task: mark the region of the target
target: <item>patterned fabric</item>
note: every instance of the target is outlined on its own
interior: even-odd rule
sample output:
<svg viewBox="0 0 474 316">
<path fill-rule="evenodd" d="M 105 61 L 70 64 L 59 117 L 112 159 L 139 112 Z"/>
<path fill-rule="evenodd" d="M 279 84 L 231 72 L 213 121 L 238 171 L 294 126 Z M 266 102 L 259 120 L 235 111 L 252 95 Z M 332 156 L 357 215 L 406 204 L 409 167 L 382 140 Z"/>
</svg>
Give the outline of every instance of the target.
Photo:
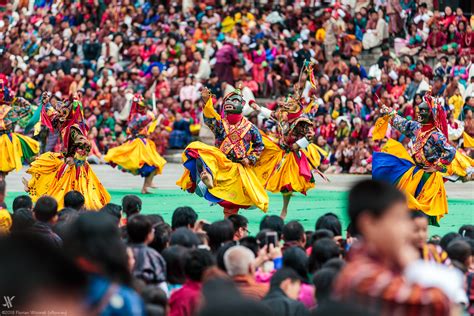
<svg viewBox="0 0 474 316">
<path fill-rule="evenodd" d="M 401 116 L 395 115 L 391 120 L 391 125 L 410 139 L 413 145 L 410 149 L 410 153 L 418 165 L 422 166 L 430 166 L 441 172 L 446 172 L 448 166 L 454 158 L 456 153 L 456 149 L 450 145 L 446 137 L 439 131 L 433 127 L 427 129 L 418 122 L 407 120 Z"/>
<path fill-rule="evenodd" d="M 425 244 L 422 250 L 422 256 L 423 260 L 429 262 L 433 262 L 446 265 L 450 265 L 452 263 L 451 262 L 447 254 L 440 246 L 431 244 Z"/>
<path fill-rule="evenodd" d="M 146 128 L 149 123 L 153 121 L 154 117 L 154 115 L 150 112 L 146 113 L 142 113 L 136 112 L 138 113 L 133 114 L 128 121 L 128 127 L 127 131 L 131 136 L 133 138 L 146 135 Z"/>
<path fill-rule="evenodd" d="M 334 295 L 336 300 L 348 302 L 352 304 L 357 304 L 376 313 L 376 315 L 402 315 L 409 316 L 422 315 L 439 316 L 450 315 L 450 300 L 442 291 L 436 288 L 424 288 L 416 284 L 408 284 L 405 280 L 401 272 L 394 269 L 390 269 L 382 263 L 383 261 L 368 255 L 364 249 L 360 247 L 352 247 L 347 265 L 344 267 L 334 285 Z"/>
<path fill-rule="evenodd" d="M 14 99 L 11 105 L 4 104 L 0 104 L 0 131 L 5 132 L 10 132 L 14 130 L 15 124 L 25 117 L 29 115 L 31 111 L 31 107 L 30 103 L 26 100 L 22 98 Z"/>
<path fill-rule="evenodd" d="M 262 137 L 258 129 L 245 118 L 242 118 L 242 121 L 237 125 L 245 127 L 244 130 L 248 128 L 248 130 L 242 135 L 237 134 L 232 137 L 238 136 L 238 138 L 233 138 L 232 143 L 242 142 L 242 144 L 238 146 L 239 150 L 231 150 L 226 154 L 227 158 L 235 162 L 237 162 L 245 158 L 249 159 L 254 164 L 256 163 L 264 148 Z M 211 130 L 214 133 L 216 141 L 216 146 L 220 148 L 229 135 L 224 125 L 230 125 L 224 118 L 220 120 L 204 116 L 204 122 Z M 245 154 L 241 154 L 243 150 L 245 150 Z M 247 127 L 249 123 L 251 128 Z"/>
</svg>

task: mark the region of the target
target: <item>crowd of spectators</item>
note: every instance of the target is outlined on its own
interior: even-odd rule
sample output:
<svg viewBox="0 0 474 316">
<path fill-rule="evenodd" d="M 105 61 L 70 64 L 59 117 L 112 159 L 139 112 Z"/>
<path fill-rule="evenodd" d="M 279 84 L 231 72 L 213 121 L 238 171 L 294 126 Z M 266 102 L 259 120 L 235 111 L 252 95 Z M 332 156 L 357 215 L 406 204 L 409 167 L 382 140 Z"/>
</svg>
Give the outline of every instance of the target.
<svg viewBox="0 0 474 316">
<path fill-rule="evenodd" d="M 369 0 L 285 2 L 213 1 L 195 2 L 188 0 L 182 2 L 136 1 L 16 1 L 3 5 L 0 24 L 0 75 L 11 96 L 21 96 L 37 104 L 42 91 L 49 90 L 60 98 L 81 91 L 92 143 L 91 162 L 100 163 L 107 150 L 126 141 L 126 108 L 134 93 L 142 93 L 151 108 L 152 103 L 164 118 L 152 136 L 161 154 L 169 148 L 182 148 L 206 129 L 199 124 L 202 104 L 198 89 L 207 85 L 220 101 L 228 85 L 247 87 L 258 100 L 267 100 L 263 105 L 275 109 L 297 83 L 304 88 L 302 98 L 307 104 L 314 96 L 319 106 L 310 113 L 315 125 L 316 142 L 331 153 L 324 165 L 328 172 L 370 173 L 372 152 L 378 150 L 381 144 L 371 142 L 370 138 L 380 102 L 394 107 L 405 117 L 413 119 L 422 95 L 432 84 L 434 95 L 441 98 L 452 115 L 452 125 L 474 136 L 472 109 L 474 102 L 474 31 L 474 17 L 460 8 L 440 7 L 436 0 L 396 0 L 374 1 Z M 300 73 L 306 59 L 316 62 L 315 74 L 318 84 L 314 89 Z M 44 150 L 54 149 L 56 138 L 45 130 L 40 135 Z M 386 136 L 404 140 L 394 130 Z M 260 121 L 262 130 L 266 129 L 265 123 Z"/>
<path fill-rule="evenodd" d="M 276 215 L 262 217 L 259 231 L 249 233 L 247 217 L 235 214 L 227 219 L 209 223 L 188 206 L 176 208 L 169 224 L 154 210 L 142 209 L 142 201 L 135 195 L 124 195 L 121 205 L 109 203 L 97 212 L 87 212 L 84 208 L 84 198 L 78 191 L 69 191 L 64 198 L 64 209 L 59 210 L 55 198 L 44 196 L 33 203 L 27 195 L 16 196 L 9 213 L 4 206 L 5 182 L 0 180 L 0 251 L 5 254 L 0 271 L 0 287 L 3 293 L 15 298 L 13 307 L 17 314 L 27 311 L 53 311 L 59 315 L 147 315 L 191 316 L 244 315 L 255 316 L 361 315 L 474 315 L 474 225 L 466 225 L 441 237 L 428 235 L 428 220 L 424 213 L 407 209 L 404 195 L 388 184 L 365 179 L 353 187 L 348 195 L 347 213 L 350 223 L 346 230 L 335 213 L 326 213 L 318 218 L 312 230 L 306 231 L 298 220 L 285 222 Z"/>
</svg>

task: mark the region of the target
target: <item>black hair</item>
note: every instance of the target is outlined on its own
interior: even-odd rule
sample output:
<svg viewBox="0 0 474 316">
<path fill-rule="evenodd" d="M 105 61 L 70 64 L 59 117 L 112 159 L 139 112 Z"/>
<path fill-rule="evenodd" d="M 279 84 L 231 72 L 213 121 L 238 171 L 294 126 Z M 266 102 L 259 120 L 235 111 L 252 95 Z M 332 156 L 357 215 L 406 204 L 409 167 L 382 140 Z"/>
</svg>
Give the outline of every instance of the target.
<svg viewBox="0 0 474 316">
<path fill-rule="evenodd" d="M 152 225 L 150 221 L 146 215 L 136 214 L 129 218 L 128 222 L 126 227 L 130 243 L 141 243 L 145 242 L 148 236 L 152 230 Z"/>
<path fill-rule="evenodd" d="M 335 235 L 333 236 L 342 236 L 342 228 L 341 223 L 337 215 L 329 212 L 318 218 L 315 225 L 315 230 L 324 229 L 326 229 L 330 231 Z"/>
<path fill-rule="evenodd" d="M 186 280 L 184 269 L 187 258 L 189 251 L 190 250 L 180 245 L 176 245 L 167 248 L 162 251 L 162 255 L 166 263 L 167 271 L 167 282 L 174 285 L 179 284 L 184 284 Z"/>
<path fill-rule="evenodd" d="M 73 208 L 77 210 L 79 210 L 84 207 L 85 201 L 83 194 L 77 191 L 73 190 L 65 194 L 64 199 L 64 206 L 67 207 Z"/>
<path fill-rule="evenodd" d="M 333 268 L 323 268 L 315 273 L 313 279 L 313 283 L 317 290 L 315 294 L 318 305 L 321 305 L 328 302 L 330 298 L 332 291 L 333 285 L 335 280 L 338 275 L 339 271 Z"/>
<path fill-rule="evenodd" d="M 334 258 L 330 259 L 323 264 L 322 268 L 331 268 L 335 269 L 339 271 L 346 265 L 346 261 L 340 258 Z"/>
<path fill-rule="evenodd" d="M 184 207 L 179 207 L 174 210 L 172 217 L 172 221 L 171 226 L 173 230 L 182 227 L 190 228 L 194 227 L 198 217 L 198 214 L 190 207 L 186 206 Z"/>
<path fill-rule="evenodd" d="M 359 217 L 364 213 L 368 213 L 375 217 L 382 217 L 390 207 L 397 203 L 405 203 L 405 195 L 393 186 L 385 182 L 370 180 L 365 180 L 358 183 L 350 190 L 348 198 L 348 214 L 356 232 L 359 232 L 358 221 Z"/>
<path fill-rule="evenodd" d="M 44 195 L 46 196 L 44 196 L 40 197 L 37 201 L 33 209 L 33 213 L 36 219 L 37 220 L 41 222 L 47 222 L 54 218 L 58 213 L 58 206 L 57 202 L 53 197 Z"/>
<path fill-rule="evenodd" d="M 198 282 L 202 281 L 202 278 L 205 271 L 214 264 L 212 255 L 209 251 L 202 249 L 194 249 L 189 252 L 189 256 L 186 258 L 184 269 L 186 277 L 191 280 Z"/>
<path fill-rule="evenodd" d="M 160 288 L 154 285 L 148 285 L 141 291 L 140 295 L 143 300 L 145 304 L 149 304 L 159 306 L 166 308 L 168 301 L 166 293 Z"/>
<path fill-rule="evenodd" d="M 447 251 L 447 248 L 450 242 L 461 237 L 461 235 L 457 233 L 453 232 L 449 232 L 442 237 L 439 244 L 444 251 Z"/>
<path fill-rule="evenodd" d="M 217 267 L 223 271 L 227 271 L 225 265 L 224 260 L 224 256 L 227 251 L 228 250 L 234 246 L 238 245 L 236 241 L 228 241 L 218 248 L 218 249 L 215 255 L 217 266 Z"/>
<path fill-rule="evenodd" d="M 163 217 L 161 215 L 157 214 L 148 214 L 146 215 L 154 227 L 155 226 L 159 224 L 165 222 Z"/>
<path fill-rule="evenodd" d="M 130 284 L 131 277 L 128 266 L 128 257 L 125 244 L 120 237 L 120 232 L 114 221 L 106 214 L 99 212 L 88 212 L 81 214 L 75 221 L 71 223 L 64 240 L 64 248 L 69 254 L 74 259 L 81 257 L 89 261 L 98 267 L 102 275 L 112 281 L 127 285 Z"/>
<path fill-rule="evenodd" d="M 296 241 L 302 241 L 305 235 L 305 232 L 303 227 L 302 224 L 297 221 L 290 221 L 283 227 L 282 238 L 283 238 L 285 242 Z"/>
<path fill-rule="evenodd" d="M 20 195 L 15 198 L 12 204 L 12 209 L 14 213 L 18 210 L 21 209 L 25 209 L 32 210 L 33 206 L 33 203 L 31 197 L 28 195 Z"/>
<path fill-rule="evenodd" d="M 307 283 L 308 281 L 308 258 L 305 251 L 299 247 L 290 247 L 284 251 L 283 256 L 283 267 L 291 268 L 300 275 L 301 280 Z"/>
<path fill-rule="evenodd" d="M 117 226 L 119 224 L 122 216 L 122 207 L 119 205 L 112 203 L 108 203 L 100 209 L 100 212 L 107 214 L 117 223 Z"/>
<path fill-rule="evenodd" d="M 155 230 L 154 234 L 154 238 L 153 240 L 148 246 L 154 249 L 160 253 L 167 247 L 170 241 L 170 237 L 172 232 L 171 228 L 168 224 L 164 222 L 160 222 L 160 223 L 153 225 L 153 226 Z"/>
<path fill-rule="evenodd" d="M 301 281 L 301 279 L 297 272 L 291 268 L 283 268 L 278 270 L 277 270 L 273 276 L 272 277 L 270 283 L 270 288 L 273 289 L 279 288 L 284 281 L 288 279 L 289 279 L 293 282 L 297 281 Z"/>
<path fill-rule="evenodd" d="M 333 258 L 338 258 L 341 251 L 339 245 L 333 239 L 327 238 L 322 238 L 313 244 L 311 253 L 308 264 L 310 273 L 312 273 L 316 271 L 322 267 L 324 263 Z"/>
<path fill-rule="evenodd" d="M 465 265 L 466 262 L 472 254 L 471 247 L 469 243 L 465 240 L 461 239 L 457 239 L 450 242 L 446 250 L 448 256 L 456 267 L 460 268 L 464 273 L 467 272 L 467 268 Z"/>
<path fill-rule="evenodd" d="M 305 231 L 306 238 L 306 242 L 304 247 L 305 249 L 309 248 L 312 244 L 313 242 L 313 238 L 314 232 L 312 231 Z"/>
<path fill-rule="evenodd" d="M 334 234 L 331 230 L 324 228 L 320 229 L 318 229 L 314 232 L 312 237 L 313 241 L 313 242 L 311 245 L 315 242 L 323 238 L 334 238 Z"/>
<path fill-rule="evenodd" d="M 211 224 L 207 229 L 207 233 L 209 237 L 209 245 L 212 251 L 216 251 L 220 246 L 226 242 L 233 240 L 234 232 L 234 227 L 231 221 L 226 219 L 226 220 L 217 221 Z"/>
<path fill-rule="evenodd" d="M 0 195 L 5 195 L 6 191 L 6 183 L 4 179 L 0 179 Z"/>
<path fill-rule="evenodd" d="M 253 252 L 256 257 L 258 256 L 259 244 L 256 237 L 251 236 L 247 236 L 239 240 L 239 244 L 249 249 Z"/>
<path fill-rule="evenodd" d="M 11 234 L 24 232 L 31 228 L 35 222 L 32 212 L 29 209 L 25 208 L 20 208 L 15 211 L 12 215 L 12 225 L 10 230 Z"/>
<path fill-rule="evenodd" d="M 131 216 L 140 212 L 142 207 L 142 202 L 140 198 L 138 196 L 134 195 L 127 195 L 123 197 L 122 202 L 122 208 L 124 213 L 126 214 L 127 218 Z"/>
<path fill-rule="evenodd" d="M 411 219 L 422 218 L 427 218 L 427 215 L 423 212 L 419 210 L 413 210 L 411 211 L 410 212 L 410 217 Z"/>
<path fill-rule="evenodd" d="M 463 237 L 471 239 L 474 239 L 474 225 L 467 224 L 460 227 L 458 233 Z"/>
<path fill-rule="evenodd" d="M 184 227 L 180 227 L 171 233 L 169 245 L 171 246 L 176 245 L 180 245 L 187 248 L 193 248 L 197 247 L 200 243 L 199 239 L 194 232 L 189 229 Z"/>
<path fill-rule="evenodd" d="M 13 304 L 14 308 L 18 310 L 23 310 L 36 303 L 46 291 L 52 295 L 63 295 L 74 298 L 78 300 L 86 294 L 87 282 L 85 274 L 79 269 L 72 259 L 65 255 L 64 252 L 41 239 L 36 238 L 28 234 L 22 234 L 20 235 L 13 235 L 0 239 L 0 253 L 9 254 L 2 259 L 2 269 L 0 269 L 0 288 L 11 296 L 15 297 Z"/>
<path fill-rule="evenodd" d="M 267 215 L 262 218 L 262 219 L 259 227 L 260 231 L 267 229 L 278 233 L 279 238 L 281 238 L 281 235 L 283 231 L 284 223 L 283 219 L 280 217 L 276 215 Z"/>
<path fill-rule="evenodd" d="M 228 218 L 232 223 L 234 228 L 234 232 L 238 231 L 239 228 L 244 228 L 248 226 L 248 219 L 245 217 L 239 214 L 232 214 L 234 215 L 230 215 Z"/>
</svg>

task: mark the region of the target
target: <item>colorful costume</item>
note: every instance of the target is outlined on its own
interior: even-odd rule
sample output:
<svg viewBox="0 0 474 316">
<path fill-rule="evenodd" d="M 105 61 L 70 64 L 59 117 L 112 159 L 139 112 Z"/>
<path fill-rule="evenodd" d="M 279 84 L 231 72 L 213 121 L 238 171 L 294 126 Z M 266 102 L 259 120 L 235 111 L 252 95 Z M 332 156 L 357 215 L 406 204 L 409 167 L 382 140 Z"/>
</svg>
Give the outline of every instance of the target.
<svg viewBox="0 0 474 316">
<path fill-rule="evenodd" d="M 420 106 L 419 121 L 410 121 L 392 113 L 379 120 L 376 124 L 376 129 L 381 126 L 380 121 L 391 122 L 389 123 L 412 141 L 409 152 L 399 143 L 391 138 L 381 152 L 374 153 L 373 160 L 373 178 L 388 181 L 392 183 L 405 192 L 408 202 L 408 206 L 412 209 L 421 210 L 429 216 L 432 224 L 436 224 L 448 211 L 447 200 L 443 177 L 443 173 L 447 172 L 456 154 L 456 150 L 448 141 L 445 113 L 440 104 L 433 101 L 429 92 Z"/>
<path fill-rule="evenodd" d="M 27 184 L 27 189 L 34 202 L 43 195 L 49 195 L 55 197 L 61 210 L 63 206 L 64 195 L 71 190 L 76 190 L 83 194 L 85 199 L 85 209 L 98 210 L 110 201 L 110 196 L 100 182 L 86 160 L 91 147 L 87 136 L 88 128 L 83 117 L 82 104 L 77 98 L 71 98 L 63 102 L 51 99 L 51 93 L 45 92 L 42 97 L 41 104 L 41 123 L 48 127 L 51 132 L 59 133 L 63 144 L 63 153 L 47 152 L 38 157 L 27 171 L 33 177 Z"/>
<path fill-rule="evenodd" d="M 148 138 L 149 133 L 152 132 L 153 126 L 156 122 L 154 114 L 150 111 L 148 111 L 143 101 L 143 97 L 139 95 L 135 95 L 132 104 L 131 111 L 128 118 L 128 126 L 127 133 L 129 136 L 125 143 L 109 150 L 104 158 L 106 162 L 112 165 L 117 165 L 122 169 L 135 175 L 139 174 L 143 177 L 147 177 L 151 175 L 160 174 L 166 162 L 159 154 L 153 141 Z"/>
<path fill-rule="evenodd" d="M 225 114 L 222 118 L 214 109 L 211 96 L 209 97 L 203 110 L 204 122 L 214 134 L 216 139 L 216 147 L 207 145 L 201 142 L 194 142 L 187 146 L 183 154 L 185 172 L 176 184 L 189 192 L 198 194 L 211 202 L 219 204 L 224 207 L 225 214 L 229 215 L 237 212 L 239 208 L 247 208 L 255 205 L 266 213 L 268 206 L 268 197 L 262 185 L 255 174 L 252 167 L 258 160 L 264 148 L 261 135 L 257 128 L 242 115 L 243 101 L 239 89 L 225 96 L 223 103 Z M 203 174 L 210 176 L 209 183 L 204 182 Z"/>
<path fill-rule="evenodd" d="M 274 138 L 267 136 L 263 136 L 265 148 L 260 159 L 255 168 L 255 172 L 267 190 L 274 193 L 279 192 L 285 193 L 290 192 L 299 192 L 304 194 L 315 186 L 313 172 L 317 170 L 321 162 L 327 154 L 326 152 L 313 143 L 309 143 L 313 136 L 313 124 L 311 120 L 306 117 L 303 107 L 298 100 L 290 97 L 284 105 L 279 110 L 272 112 L 264 108 L 261 109 L 261 113 L 269 119 L 276 121 L 277 130 Z"/>
<path fill-rule="evenodd" d="M 29 102 L 22 98 L 15 99 L 11 102 L 5 102 L 2 97 L 0 104 L 0 175 L 8 173 L 15 169 L 18 171 L 22 168 L 22 164 L 30 161 L 39 151 L 39 143 L 31 138 L 14 132 L 15 125 L 23 118 L 30 114 L 32 110 Z"/>
</svg>

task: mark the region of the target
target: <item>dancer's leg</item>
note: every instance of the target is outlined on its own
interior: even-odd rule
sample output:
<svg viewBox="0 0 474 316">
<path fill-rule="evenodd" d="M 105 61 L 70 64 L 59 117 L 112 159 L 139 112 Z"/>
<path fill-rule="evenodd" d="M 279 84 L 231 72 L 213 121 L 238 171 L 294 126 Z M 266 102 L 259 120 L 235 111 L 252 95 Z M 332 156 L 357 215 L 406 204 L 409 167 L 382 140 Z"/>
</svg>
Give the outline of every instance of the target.
<svg viewBox="0 0 474 316">
<path fill-rule="evenodd" d="M 239 209 L 237 208 L 224 208 L 223 213 L 224 211 L 224 218 L 226 219 L 230 216 L 236 214 L 238 214 Z"/>
<path fill-rule="evenodd" d="M 283 207 L 280 216 L 283 219 L 285 219 L 287 215 L 288 207 L 291 197 L 292 193 L 290 192 L 284 192 L 286 193 L 282 193 L 283 201 Z"/>
<path fill-rule="evenodd" d="M 213 179 L 212 175 L 208 172 L 204 165 L 203 161 L 201 159 L 197 159 L 196 162 L 196 166 L 198 174 L 199 174 L 202 181 L 206 186 L 208 189 L 212 189 L 214 186 Z"/>
</svg>

